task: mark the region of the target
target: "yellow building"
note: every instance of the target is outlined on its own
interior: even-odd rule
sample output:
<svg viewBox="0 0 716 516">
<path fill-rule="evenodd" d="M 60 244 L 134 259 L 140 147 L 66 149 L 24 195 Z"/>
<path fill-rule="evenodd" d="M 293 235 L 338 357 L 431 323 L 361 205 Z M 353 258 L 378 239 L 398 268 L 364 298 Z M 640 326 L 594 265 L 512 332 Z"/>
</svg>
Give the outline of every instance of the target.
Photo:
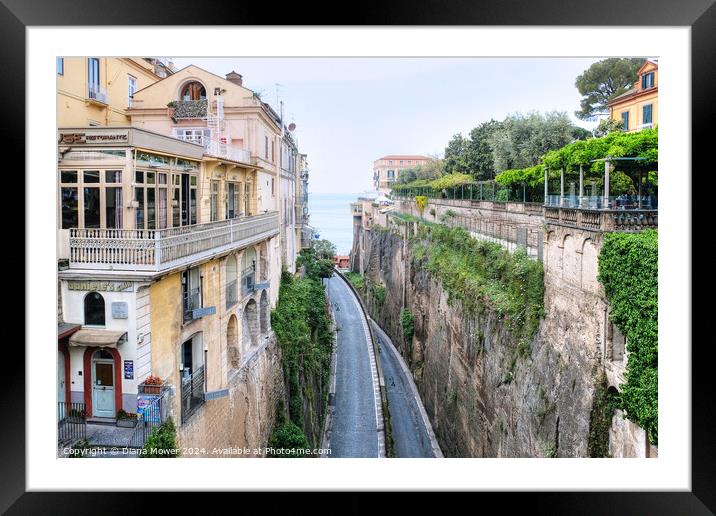
<svg viewBox="0 0 716 516">
<path fill-rule="evenodd" d="M 622 129 L 626 132 L 638 131 L 642 129 L 655 127 L 658 122 L 658 61 L 654 59 L 647 59 L 637 72 L 638 79 L 631 89 L 613 99 L 608 103 L 610 118 L 617 121 L 622 121 Z"/>
<path fill-rule="evenodd" d="M 57 57 L 57 113 L 58 127 L 128 125 L 127 109 L 131 106 L 133 93 L 173 73 L 173 65 L 153 58 L 81 57 Z"/>
</svg>

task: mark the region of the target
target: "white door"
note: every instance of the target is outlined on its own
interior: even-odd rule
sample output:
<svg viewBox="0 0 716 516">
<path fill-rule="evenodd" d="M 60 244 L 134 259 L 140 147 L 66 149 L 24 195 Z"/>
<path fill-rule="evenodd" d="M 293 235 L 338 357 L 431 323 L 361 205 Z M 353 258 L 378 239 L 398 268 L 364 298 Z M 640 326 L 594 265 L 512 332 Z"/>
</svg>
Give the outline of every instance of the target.
<svg viewBox="0 0 716 516">
<path fill-rule="evenodd" d="M 116 417 L 114 387 L 114 362 L 112 359 L 100 358 L 94 358 L 92 365 L 92 385 L 93 415 L 97 417 Z M 97 351 L 95 355 L 102 352 Z"/>
</svg>

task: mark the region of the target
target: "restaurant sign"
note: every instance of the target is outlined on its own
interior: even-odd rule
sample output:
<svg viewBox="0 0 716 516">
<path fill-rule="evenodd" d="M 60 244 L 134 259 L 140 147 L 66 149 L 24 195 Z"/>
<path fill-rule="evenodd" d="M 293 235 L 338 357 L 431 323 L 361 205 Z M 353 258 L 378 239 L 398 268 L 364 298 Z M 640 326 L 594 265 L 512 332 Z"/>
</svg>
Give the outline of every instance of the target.
<svg viewBox="0 0 716 516">
<path fill-rule="evenodd" d="M 83 131 L 60 132 L 59 135 L 58 143 L 71 145 L 80 144 L 97 144 L 120 143 L 129 143 L 129 130 L 119 131 L 103 131 L 81 130 Z"/>
</svg>

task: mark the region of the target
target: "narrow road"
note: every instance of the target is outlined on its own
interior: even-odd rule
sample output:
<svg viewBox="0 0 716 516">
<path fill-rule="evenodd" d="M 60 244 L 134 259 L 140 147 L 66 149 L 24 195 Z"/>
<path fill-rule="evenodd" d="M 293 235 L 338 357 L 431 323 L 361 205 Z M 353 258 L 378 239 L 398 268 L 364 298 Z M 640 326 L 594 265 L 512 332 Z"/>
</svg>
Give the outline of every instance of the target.
<svg viewBox="0 0 716 516">
<path fill-rule="evenodd" d="M 336 381 L 335 408 L 329 445 L 331 452 L 329 458 L 354 457 L 380 457 L 380 452 L 377 411 L 380 404 L 380 396 L 374 364 L 371 364 L 371 346 L 366 322 L 359 305 L 352 292 L 342 279 L 335 275 L 327 280 L 327 289 L 337 325 Z"/>
<path fill-rule="evenodd" d="M 442 456 L 431 429 L 429 421 L 412 379 L 408 377 L 410 373 L 389 338 L 375 322 L 371 321 L 374 336 L 379 342 L 381 360 L 387 393 L 392 431 L 394 453 L 396 457 L 408 458 L 415 457 L 429 457 Z M 431 443 L 431 434 L 433 438 Z"/>
</svg>

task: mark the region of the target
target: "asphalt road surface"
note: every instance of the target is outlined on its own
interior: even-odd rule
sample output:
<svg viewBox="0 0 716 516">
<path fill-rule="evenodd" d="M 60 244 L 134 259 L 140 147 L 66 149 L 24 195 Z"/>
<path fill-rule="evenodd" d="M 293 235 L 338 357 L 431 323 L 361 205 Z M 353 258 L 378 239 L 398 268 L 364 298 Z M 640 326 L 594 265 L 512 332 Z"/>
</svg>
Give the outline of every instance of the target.
<svg viewBox="0 0 716 516">
<path fill-rule="evenodd" d="M 425 424 L 419 408 L 420 399 L 416 399 L 410 383 L 400 363 L 403 359 L 397 356 L 397 351 L 389 343 L 389 338 L 378 325 L 373 322 L 373 333 L 379 343 L 381 360 L 387 393 L 392 431 L 394 455 L 401 458 L 420 457 L 435 457 Z"/>
<path fill-rule="evenodd" d="M 376 403 L 380 402 L 376 397 L 376 388 L 371 368 L 368 348 L 370 344 L 363 315 L 352 292 L 342 279 L 335 275 L 327 281 L 327 289 L 336 320 L 337 330 L 336 377 L 335 410 L 333 418 L 329 447 L 332 452 L 327 456 L 331 458 L 352 457 L 379 457 L 379 448 Z"/>
</svg>

